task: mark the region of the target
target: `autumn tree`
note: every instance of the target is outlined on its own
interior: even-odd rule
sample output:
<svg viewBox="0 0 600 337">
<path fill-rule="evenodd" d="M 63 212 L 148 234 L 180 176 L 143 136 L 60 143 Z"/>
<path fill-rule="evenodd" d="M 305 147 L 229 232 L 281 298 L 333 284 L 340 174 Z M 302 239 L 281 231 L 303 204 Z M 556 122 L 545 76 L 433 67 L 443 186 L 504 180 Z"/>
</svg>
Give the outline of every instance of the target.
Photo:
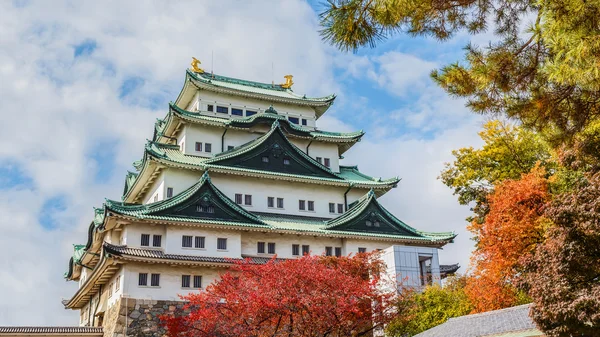
<svg viewBox="0 0 600 337">
<path fill-rule="evenodd" d="M 390 288 L 390 293 L 383 293 L 380 276 L 381 262 L 368 254 L 359 254 L 358 256 L 334 258 L 318 256 L 305 256 L 301 258 L 281 261 L 271 260 L 268 264 L 258 265 L 246 262 L 237 264 L 204 291 L 184 297 L 191 312 L 188 316 L 164 318 L 170 336 L 307 336 L 365 336 L 387 323 L 391 317 L 389 302 L 395 291 Z"/>
<path fill-rule="evenodd" d="M 524 265 L 538 243 L 544 242 L 544 234 L 549 222 L 543 215 L 543 207 L 549 199 L 548 186 L 545 169 L 536 166 L 530 173 L 523 175 L 519 180 L 505 180 L 496 187 L 493 193 L 488 196 L 489 212 L 483 222 L 473 221 L 468 228 L 476 237 L 476 248 L 472 256 L 472 276 L 468 279 L 465 290 L 467 295 L 474 306 L 474 312 L 480 312 L 499 309 L 519 304 L 526 299 L 516 286 L 517 281 L 516 277 L 524 271 Z"/>
<path fill-rule="evenodd" d="M 443 287 L 438 285 L 427 286 L 422 292 L 411 289 L 405 289 L 399 297 L 396 303 L 396 309 L 397 315 L 387 327 L 386 330 L 388 336 L 406 337 L 415 335 L 445 322 L 450 318 L 468 314 L 472 310 L 472 306 L 464 290 L 466 283 L 466 277 L 461 277 L 457 276 L 448 278 Z"/>
<path fill-rule="evenodd" d="M 554 225 L 547 231 L 545 241 L 540 244 L 528 265 L 525 280 L 534 303 L 532 314 L 534 320 L 550 337 L 597 336 L 600 329 L 600 174 L 595 174 L 571 191 L 556 197 L 545 212 Z"/>
<path fill-rule="evenodd" d="M 474 214 L 472 220 L 483 221 L 488 210 L 487 199 L 488 194 L 492 192 L 495 185 L 507 179 L 519 179 L 523 173 L 527 173 L 537 164 L 546 167 L 556 167 L 550 148 L 540 135 L 524 128 L 504 121 L 492 120 L 484 124 L 483 130 L 478 133 L 484 143 L 482 147 L 477 149 L 471 147 L 454 150 L 452 153 L 456 159 L 451 163 L 446 163 L 445 168 L 441 173 L 440 178 L 444 184 L 452 188 L 459 201 L 462 205 L 474 204 Z"/>
<path fill-rule="evenodd" d="M 451 95 L 466 98 L 468 107 L 474 112 L 518 118 L 526 126 L 545 131 L 550 138 L 556 141 L 568 140 L 575 134 L 597 119 L 600 114 L 600 28 L 597 21 L 600 16 L 600 2 L 579 0 L 465 0 L 414 1 L 406 0 L 330 0 L 321 15 L 322 37 L 342 50 L 353 50 L 366 45 L 373 47 L 379 41 L 398 32 L 430 36 L 440 40 L 445 40 L 462 31 L 475 34 L 488 30 L 492 21 L 495 39 L 486 47 L 467 45 L 465 59 L 432 72 L 433 79 Z M 524 20 L 530 23 L 523 32 Z"/>
</svg>

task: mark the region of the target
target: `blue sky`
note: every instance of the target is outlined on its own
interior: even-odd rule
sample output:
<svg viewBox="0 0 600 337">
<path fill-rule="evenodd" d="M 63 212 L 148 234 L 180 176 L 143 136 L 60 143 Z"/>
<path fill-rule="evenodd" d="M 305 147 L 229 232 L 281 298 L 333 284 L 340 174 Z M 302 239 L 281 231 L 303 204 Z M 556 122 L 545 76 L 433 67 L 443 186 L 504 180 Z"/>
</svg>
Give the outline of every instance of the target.
<svg viewBox="0 0 600 337">
<path fill-rule="evenodd" d="M 26 1 L 0 2 L 0 79 L 0 109 L 5 127 L 0 135 L 0 217 L 0 279 L 0 325 L 25 324 L 77 325 L 77 313 L 63 310 L 59 300 L 71 296 L 77 286 L 62 279 L 73 244 L 82 243 L 94 209 L 106 198 L 119 199 L 126 171 L 142 154 L 145 140 L 151 137 L 153 122 L 166 114 L 168 102 L 177 97 L 192 55 L 203 61 L 203 67 L 224 75 L 263 82 L 282 81 L 285 74 L 294 74 L 294 91 L 317 97 L 337 93 L 336 103 L 318 122 L 320 128 L 335 131 L 365 130 L 367 136 L 345 155 L 344 164 L 357 164 L 363 172 L 382 177 L 400 176 L 403 182 L 380 200 L 401 219 L 421 230 L 458 232 L 459 238 L 441 252 L 441 262 L 467 264 L 472 245 L 464 226 L 468 208 L 459 205 L 449 189 L 436 179 L 445 162 L 451 160 L 451 149 L 480 144 L 476 133 L 483 119 L 469 112 L 462 101 L 450 98 L 429 79 L 431 69 L 459 60 L 470 37 L 462 35 L 443 43 L 427 38 L 400 35 L 380 43 L 376 49 L 362 49 L 355 53 L 342 53 L 321 41 L 315 4 L 291 0 L 246 2 L 154 1 L 142 6 L 135 2 L 107 1 L 102 3 L 87 1 Z M 477 43 L 485 43 L 486 35 L 475 37 Z"/>
</svg>

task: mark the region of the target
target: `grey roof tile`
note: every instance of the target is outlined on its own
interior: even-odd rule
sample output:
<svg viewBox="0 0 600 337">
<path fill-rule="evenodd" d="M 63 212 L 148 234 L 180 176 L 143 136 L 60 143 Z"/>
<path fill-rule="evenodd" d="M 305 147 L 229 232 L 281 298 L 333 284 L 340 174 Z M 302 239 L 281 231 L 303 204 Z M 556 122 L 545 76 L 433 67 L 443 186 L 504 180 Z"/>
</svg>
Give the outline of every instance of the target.
<svg viewBox="0 0 600 337">
<path fill-rule="evenodd" d="M 463 316 L 449 319 L 447 322 L 414 336 L 417 337 L 478 337 L 496 334 L 520 331 L 537 328 L 529 316 L 530 304 L 528 304 L 509 308 L 482 313 Z"/>
<path fill-rule="evenodd" d="M 103 327 L 88 327 L 72 326 L 68 327 L 62 326 L 45 326 L 47 327 L 39 326 L 0 326 L 0 334 L 18 333 L 37 334 L 95 334 L 102 335 L 103 331 Z"/>
</svg>

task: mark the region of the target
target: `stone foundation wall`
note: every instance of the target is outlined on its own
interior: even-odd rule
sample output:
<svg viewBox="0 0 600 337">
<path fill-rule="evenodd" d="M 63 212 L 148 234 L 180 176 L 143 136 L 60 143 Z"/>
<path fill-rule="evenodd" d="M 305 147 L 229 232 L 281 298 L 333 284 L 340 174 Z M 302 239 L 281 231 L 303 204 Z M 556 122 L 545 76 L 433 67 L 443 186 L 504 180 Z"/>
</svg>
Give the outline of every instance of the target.
<svg viewBox="0 0 600 337">
<path fill-rule="evenodd" d="M 139 337 L 144 336 L 161 337 L 166 335 L 166 330 L 161 326 L 159 317 L 166 314 L 181 315 L 189 313 L 189 310 L 183 310 L 184 302 L 178 301 L 161 301 L 121 298 L 112 306 L 106 311 L 103 324 L 104 332 L 104 337 Z"/>
</svg>

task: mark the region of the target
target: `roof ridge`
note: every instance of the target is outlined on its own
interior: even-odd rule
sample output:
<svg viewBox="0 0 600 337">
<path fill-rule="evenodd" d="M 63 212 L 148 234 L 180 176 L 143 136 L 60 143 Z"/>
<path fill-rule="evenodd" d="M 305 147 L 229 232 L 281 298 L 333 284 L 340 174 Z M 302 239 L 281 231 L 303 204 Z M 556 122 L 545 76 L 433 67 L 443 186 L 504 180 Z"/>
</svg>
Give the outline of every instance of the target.
<svg viewBox="0 0 600 337">
<path fill-rule="evenodd" d="M 528 304 L 524 304 L 516 306 L 500 309 L 485 312 L 479 313 L 470 314 L 462 316 L 450 318 L 449 321 L 452 320 L 460 320 L 478 317 L 493 315 L 504 312 L 514 311 L 525 308 L 526 307 L 531 307 L 532 303 L 526 303 Z"/>
</svg>

